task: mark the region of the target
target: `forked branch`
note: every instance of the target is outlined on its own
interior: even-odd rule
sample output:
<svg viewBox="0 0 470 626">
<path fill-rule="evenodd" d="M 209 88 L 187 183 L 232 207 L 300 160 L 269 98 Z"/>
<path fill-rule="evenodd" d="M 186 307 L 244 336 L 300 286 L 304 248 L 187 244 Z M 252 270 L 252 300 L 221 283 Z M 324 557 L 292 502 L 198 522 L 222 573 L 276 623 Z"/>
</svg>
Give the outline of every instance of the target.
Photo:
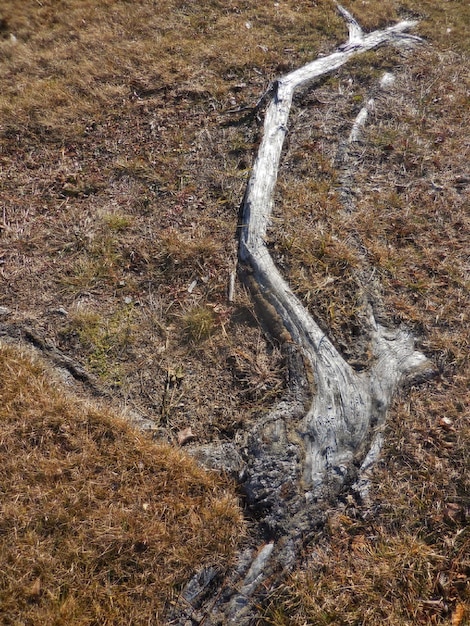
<svg viewBox="0 0 470 626">
<path fill-rule="evenodd" d="M 217 571 L 205 577 L 206 584 L 197 583 L 202 577 L 194 579 L 181 596 L 187 604 L 186 620 L 198 608 L 206 624 L 249 624 L 253 619 L 262 584 L 271 576 L 270 585 L 293 565 L 302 545 L 322 520 L 322 502 L 338 493 L 345 483 L 360 479 L 360 467 L 369 468 L 378 440 L 374 435 L 375 429 L 383 423 L 395 391 L 405 379 L 426 377 L 432 369 L 426 358 L 414 348 L 414 339 L 406 329 L 390 329 L 377 322 L 370 307 L 368 334 L 374 359 L 368 371 L 358 373 L 348 364 L 295 295 L 276 267 L 265 242 L 272 211 L 274 190 L 294 92 L 305 88 L 318 78 L 335 70 L 357 55 L 385 44 L 413 44 L 419 39 L 406 33 L 416 22 L 404 21 L 386 29 L 365 34 L 350 13 L 340 6 L 339 10 L 349 26 L 348 42 L 328 56 L 317 59 L 277 80 L 273 86 L 271 100 L 266 110 L 263 137 L 247 188 L 242 208 L 239 250 L 239 269 L 250 290 L 260 312 L 286 349 L 290 365 L 290 389 L 286 398 L 258 422 L 246 436 L 238 452 L 244 463 L 241 479 L 247 503 L 259 525 L 257 537 L 252 541 L 265 542 L 258 548 L 251 548 L 240 555 L 237 569 L 223 582 L 217 582 Z M 364 121 L 360 120 L 354 132 L 355 137 Z M 208 593 L 212 585 L 216 592 Z"/>
</svg>

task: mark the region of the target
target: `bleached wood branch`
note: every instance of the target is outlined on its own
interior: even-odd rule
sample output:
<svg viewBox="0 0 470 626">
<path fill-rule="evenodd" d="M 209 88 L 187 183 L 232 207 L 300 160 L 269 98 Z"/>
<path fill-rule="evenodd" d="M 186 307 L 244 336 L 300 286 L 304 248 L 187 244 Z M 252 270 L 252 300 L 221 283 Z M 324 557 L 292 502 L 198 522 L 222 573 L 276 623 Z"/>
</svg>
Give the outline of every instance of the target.
<svg viewBox="0 0 470 626">
<path fill-rule="evenodd" d="M 378 323 L 370 309 L 368 332 L 374 359 L 369 371 L 358 373 L 348 364 L 295 295 L 276 267 L 265 241 L 272 212 L 274 191 L 294 93 L 305 88 L 318 78 L 334 71 L 359 54 L 386 44 L 411 44 L 419 39 L 405 32 L 417 24 L 412 21 L 404 21 L 385 29 L 366 34 L 347 10 L 337 7 L 349 26 L 349 40 L 332 53 L 291 72 L 273 83 L 270 102 L 266 110 L 263 136 L 247 188 L 242 208 L 239 249 L 239 269 L 251 291 L 259 312 L 284 345 L 290 366 L 290 392 L 282 402 L 259 421 L 246 436 L 239 452 L 245 464 L 241 479 L 246 497 L 266 541 L 265 546 L 240 555 L 238 566 L 212 600 L 203 602 L 204 624 L 251 624 L 255 603 L 262 582 L 275 572 L 279 573 L 292 567 L 303 541 L 311 534 L 321 518 L 321 502 L 340 490 L 346 479 L 357 478 L 358 468 L 369 469 L 381 439 L 373 434 L 383 421 L 397 387 L 406 379 L 425 377 L 432 369 L 425 356 L 415 349 L 413 336 L 405 329 L 390 329 Z M 367 103 L 351 132 L 350 141 L 356 141 L 372 103 Z"/>
<path fill-rule="evenodd" d="M 272 100 L 266 112 L 263 137 L 248 185 L 243 208 L 239 253 L 240 261 L 248 266 L 261 295 L 276 311 L 295 343 L 300 346 L 311 365 L 315 380 L 312 403 L 305 418 L 304 441 L 306 449 L 303 476 L 303 480 L 315 496 L 324 483 L 326 474 L 335 475 L 339 480 L 347 474 L 348 467 L 367 437 L 371 426 L 382 420 L 394 391 L 404 376 L 429 368 L 426 358 L 413 348 L 413 340 L 407 332 L 399 329 L 392 331 L 381 326 L 371 317 L 373 349 L 378 363 L 368 372 L 357 374 L 346 362 L 294 294 L 276 267 L 265 243 L 266 233 L 272 210 L 274 189 L 294 91 L 309 85 L 315 79 L 335 70 L 354 56 L 387 43 L 399 44 L 417 39 L 403 32 L 414 26 L 415 22 L 404 21 L 389 28 L 364 35 L 354 18 L 340 6 L 340 11 L 347 20 L 350 32 L 348 44 L 333 54 L 316 60 L 278 80 Z"/>
</svg>

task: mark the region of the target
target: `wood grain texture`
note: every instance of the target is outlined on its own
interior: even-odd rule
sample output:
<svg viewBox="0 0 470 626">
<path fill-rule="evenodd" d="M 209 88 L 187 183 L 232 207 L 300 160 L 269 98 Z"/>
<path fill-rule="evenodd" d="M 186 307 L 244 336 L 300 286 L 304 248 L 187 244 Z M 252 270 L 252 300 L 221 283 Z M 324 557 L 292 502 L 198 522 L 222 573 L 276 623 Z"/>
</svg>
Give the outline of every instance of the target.
<svg viewBox="0 0 470 626">
<path fill-rule="evenodd" d="M 258 314 L 268 331 L 275 336 L 285 351 L 289 373 L 289 390 L 283 401 L 255 423 L 236 448 L 243 467 L 239 475 L 247 506 L 258 525 L 249 548 L 241 553 L 237 566 L 226 578 L 216 581 L 216 574 L 190 598 L 181 595 L 187 607 L 174 623 L 185 623 L 196 614 L 207 624 L 249 624 L 255 621 L 256 606 L 270 587 L 275 586 L 295 562 L 301 548 L 323 521 L 325 503 L 336 497 L 345 484 L 355 484 L 359 493 L 367 492 L 366 475 L 379 452 L 386 414 L 397 388 L 405 382 L 427 377 L 434 371 L 426 357 L 415 349 L 414 337 L 405 329 L 385 326 L 376 321 L 370 305 L 367 333 L 370 340 L 371 365 L 367 371 L 357 372 L 345 360 L 296 296 L 276 266 L 265 242 L 272 213 L 274 192 L 294 93 L 304 89 L 317 79 L 336 70 L 355 56 L 383 45 L 412 45 L 419 39 L 406 33 L 416 22 L 404 21 L 386 29 L 364 34 L 356 20 L 343 7 L 337 7 L 349 26 L 349 40 L 332 54 L 319 58 L 275 81 L 269 91 L 271 99 L 266 109 L 263 136 L 244 198 L 241 214 L 239 250 L 239 274 L 251 292 Z M 350 139 L 355 142 L 366 118 L 356 120 Z M 191 583 L 196 586 L 203 575 L 199 573 Z"/>
</svg>

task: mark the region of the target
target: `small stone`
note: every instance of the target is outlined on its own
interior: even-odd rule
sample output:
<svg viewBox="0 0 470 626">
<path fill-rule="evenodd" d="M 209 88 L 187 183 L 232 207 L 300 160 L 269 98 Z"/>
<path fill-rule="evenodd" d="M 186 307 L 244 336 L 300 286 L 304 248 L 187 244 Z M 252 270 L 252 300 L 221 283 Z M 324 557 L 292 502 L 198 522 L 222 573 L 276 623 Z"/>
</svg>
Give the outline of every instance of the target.
<svg viewBox="0 0 470 626">
<path fill-rule="evenodd" d="M 196 437 L 192 431 L 191 427 L 186 428 L 179 431 L 177 436 L 178 442 L 179 445 L 182 446 L 189 442 L 194 440 Z"/>
<path fill-rule="evenodd" d="M 12 310 L 5 306 L 0 306 L 0 317 L 6 317 L 12 314 Z"/>
<path fill-rule="evenodd" d="M 390 87 L 394 84 L 395 80 L 395 79 L 394 75 L 388 72 L 385 72 L 380 81 L 380 86 L 384 89 Z"/>
<path fill-rule="evenodd" d="M 455 430 L 453 426 L 453 422 L 450 418 L 446 417 L 442 417 L 439 421 L 439 425 L 444 429 L 450 431 L 451 431 Z"/>
</svg>

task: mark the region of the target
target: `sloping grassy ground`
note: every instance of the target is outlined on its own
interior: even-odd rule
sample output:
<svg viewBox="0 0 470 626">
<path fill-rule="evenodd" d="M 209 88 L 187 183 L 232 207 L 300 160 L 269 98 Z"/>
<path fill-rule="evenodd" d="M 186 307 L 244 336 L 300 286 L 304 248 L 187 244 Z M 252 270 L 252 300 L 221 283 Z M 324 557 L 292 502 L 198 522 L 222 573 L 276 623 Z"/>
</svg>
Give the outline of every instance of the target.
<svg viewBox="0 0 470 626">
<path fill-rule="evenodd" d="M 120 419 L 103 409 L 66 396 L 51 371 L 29 353 L 7 345 L 0 345 L 1 516 L 0 521 L 0 612 L 2 624 L 139 624 L 158 623 L 168 602 L 176 596 L 178 588 L 204 562 L 223 566 L 233 553 L 243 527 L 240 509 L 230 489 L 213 473 L 207 473 L 174 447 L 150 442 Z"/>
<path fill-rule="evenodd" d="M 346 30 L 331 2 L 186 2 L 62 1 L 4 1 L 0 9 L 1 121 L 0 304 L 12 310 L 8 322 L 30 326 L 93 372 L 113 395 L 154 421 L 157 436 L 175 444 L 181 431 L 190 426 L 198 442 L 229 438 L 281 395 L 284 383 L 282 358 L 276 346 L 265 341 L 247 296 L 239 285 L 234 303 L 227 303 L 226 289 L 235 264 L 237 213 L 261 131 L 258 120 L 229 111 L 255 103 L 273 78 L 331 50 L 346 39 Z M 322 541 L 305 553 L 305 563 L 273 598 L 264 622 L 278 624 L 464 624 L 469 622 L 469 495 L 468 234 L 468 93 L 469 8 L 466 2 L 407 1 L 383 3 L 372 1 L 346 3 L 367 30 L 413 15 L 420 20 L 418 30 L 430 43 L 405 53 L 387 49 L 362 57 L 296 101 L 279 185 L 279 197 L 271 244 L 293 286 L 343 352 L 360 368 L 370 359 L 361 337 L 363 290 L 380 291 L 384 301 L 382 318 L 411 326 L 441 373 L 435 380 L 398 398 L 390 417 L 382 459 L 375 472 L 370 504 L 345 499 L 341 511 L 334 510 Z M 385 70 L 396 72 L 395 86 L 376 98 L 376 108 L 366 127 L 364 141 L 350 157 L 353 212 L 345 214 L 340 191 L 345 175 L 337 160 L 356 114 Z M 14 560 L 33 599 L 18 606 L 24 622 L 50 588 L 26 557 Z M 110 600 L 97 621 L 129 622 L 130 608 Z M 202 535 L 193 563 L 204 558 L 205 542 L 215 558 L 228 536 Z M 27 482 L 54 498 L 57 476 L 35 473 Z M 100 494 L 100 507 L 86 518 L 89 525 L 110 523 L 107 494 Z M 181 554 L 174 559 L 176 585 L 190 570 L 192 565 Z M 74 597 L 67 622 L 90 619 Z M 12 424 L 5 435 L 5 446 L 20 445 Z M 131 576 L 128 595 L 148 592 Z M 22 554 L 32 546 L 22 540 L 7 549 Z M 175 453 L 167 449 L 164 473 L 171 473 Z M 169 590 L 161 580 L 144 583 L 162 589 L 161 603 Z M 67 423 L 73 428 L 82 409 L 72 409 Z M 9 456 L 14 476 L 24 461 Z M 15 373 L 16 352 L 3 354 Z M 83 567 L 99 562 L 99 546 Z M 146 481 L 137 470 L 128 480 Z M 83 489 L 93 488 L 93 480 L 82 480 Z M 102 569 L 95 584 L 105 587 Z M 149 564 L 156 552 L 142 552 Z M 49 601 L 62 603 L 59 590 Z M 22 511 L 32 517 L 36 504 Z M 211 479 L 198 473 L 198 484 Z"/>
</svg>

